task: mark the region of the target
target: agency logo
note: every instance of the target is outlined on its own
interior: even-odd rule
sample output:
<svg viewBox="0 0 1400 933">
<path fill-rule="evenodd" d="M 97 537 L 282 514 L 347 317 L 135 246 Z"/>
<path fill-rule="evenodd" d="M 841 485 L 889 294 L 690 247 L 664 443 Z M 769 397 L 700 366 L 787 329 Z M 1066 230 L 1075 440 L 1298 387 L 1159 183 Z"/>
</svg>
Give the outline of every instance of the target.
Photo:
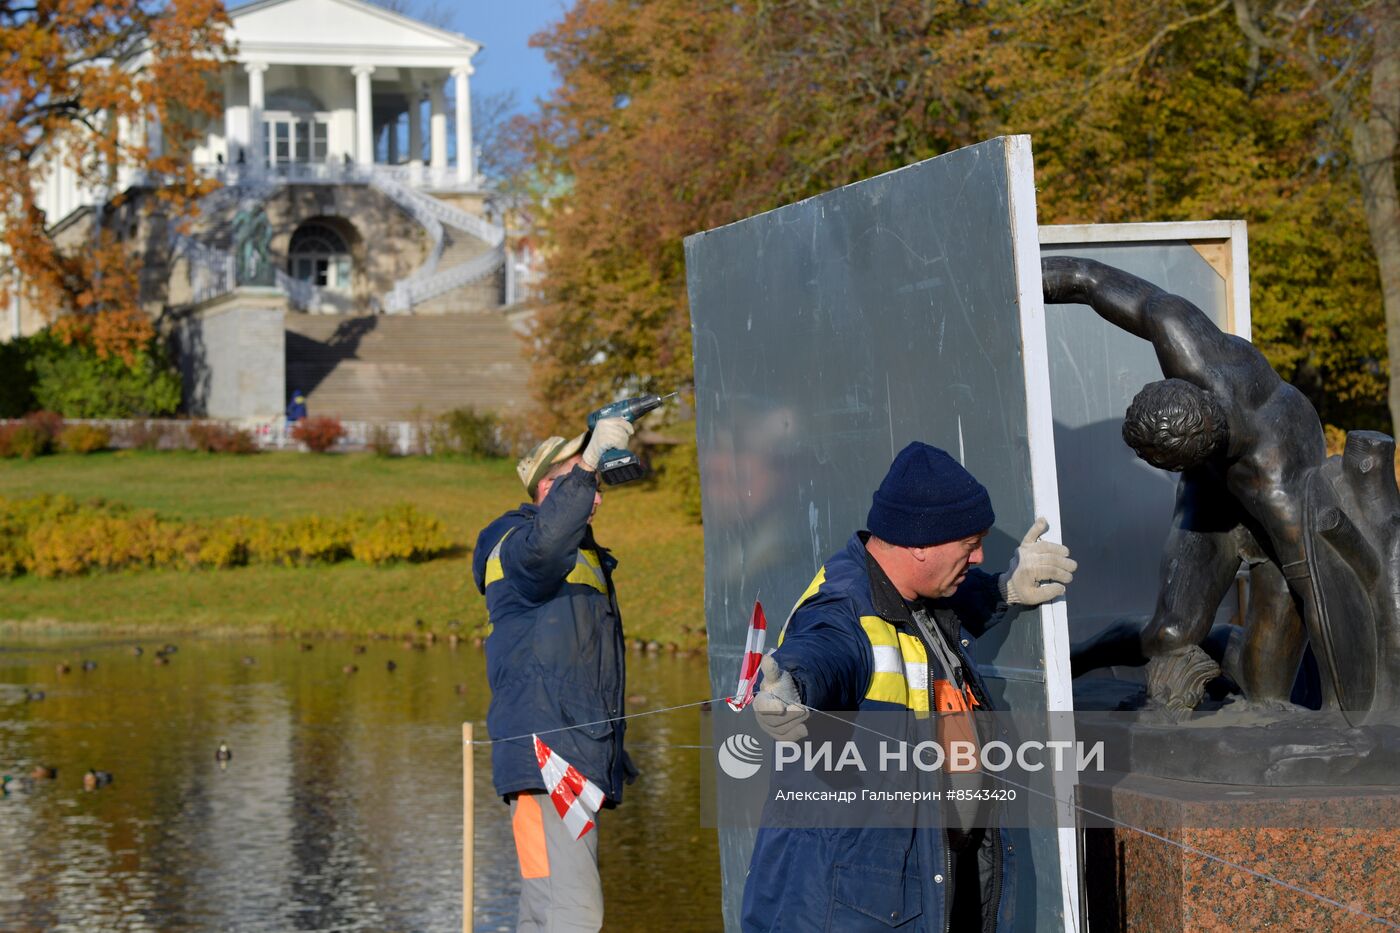
<svg viewBox="0 0 1400 933">
<path fill-rule="evenodd" d="M 718 764 L 722 771 L 731 778 L 741 780 L 751 777 L 759 771 L 763 762 L 763 748 L 759 741 L 752 736 L 745 733 L 737 733 L 728 737 L 721 745 L 717 753 Z"/>
</svg>

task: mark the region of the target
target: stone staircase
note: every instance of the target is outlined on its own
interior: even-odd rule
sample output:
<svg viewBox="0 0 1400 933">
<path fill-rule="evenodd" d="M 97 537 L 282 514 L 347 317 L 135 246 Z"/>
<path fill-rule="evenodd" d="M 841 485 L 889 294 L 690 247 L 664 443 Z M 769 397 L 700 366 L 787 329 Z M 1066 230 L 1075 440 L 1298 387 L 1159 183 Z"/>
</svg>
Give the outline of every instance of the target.
<svg viewBox="0 0 1400 933">
<path fill-rule="evenodd" d="M 350 420 L 385 421 L 413 419 L 416 411 L 429 415 L 465 406 L 504 414 L 526 407 L 528 370 L 524 344 L 506 316 L 496 311 L 457 314 L 334 316 L 288 313 L 286 320 L 286 384 L 288 393 L 298 389 L 308 394 L 308 413 Z"/>
<path fill-rule="evenodd" d="M 412 313 L 433 315 L 473 311 L 487 311 L 499 308 L 504 300 L 504 266 L 495 272 L 479 280 L 413 306 Z M 444 249 L 438 264 L 439 269 L 450 269 L 491 251 L 493 247 L 485 241 L 459 230 L 444 226 Z"/>
</svg>

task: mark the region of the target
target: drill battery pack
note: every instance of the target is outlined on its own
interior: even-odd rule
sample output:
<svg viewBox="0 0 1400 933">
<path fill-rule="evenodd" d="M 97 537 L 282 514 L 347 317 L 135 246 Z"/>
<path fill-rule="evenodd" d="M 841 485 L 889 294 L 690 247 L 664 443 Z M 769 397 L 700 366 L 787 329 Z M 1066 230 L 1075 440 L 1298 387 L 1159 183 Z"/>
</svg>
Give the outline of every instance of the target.
<svg viewBox="0 0 1400 933">
<path fill-rule="evenodd" d="M 646 468 L 639 458 L 630 451 L 613 449 L 607 452 L 598 466 L 598 471 L 603 482 L 609 485 L 619 485 L 642 478 L 646 473 Z"/>
</svg>

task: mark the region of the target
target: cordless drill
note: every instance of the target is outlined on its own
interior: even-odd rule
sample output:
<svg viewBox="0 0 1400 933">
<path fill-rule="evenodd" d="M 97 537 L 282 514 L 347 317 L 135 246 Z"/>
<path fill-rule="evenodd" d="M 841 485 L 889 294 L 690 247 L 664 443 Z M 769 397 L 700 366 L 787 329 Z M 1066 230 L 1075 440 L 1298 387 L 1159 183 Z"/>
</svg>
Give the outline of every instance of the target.
<svg viewBox="0 0 1400 933">
<path fill-rule="evenodd" d="M 620 417 L 632 424 L 646 414 L 660 407 L 665 400 L 677 396 L 677 391 L 665 396 L 650 394 L 617 401 L 595 411 L 587 417 L 587 426 L 590 432 L 601 419 Z M 609 485 L 618 485 L 642 478 L 647 471 L 638 457 L 628 450 L 614 448 L 606 451 L 601 456 L 597 470 L 603 481 Z"/>
</svg>

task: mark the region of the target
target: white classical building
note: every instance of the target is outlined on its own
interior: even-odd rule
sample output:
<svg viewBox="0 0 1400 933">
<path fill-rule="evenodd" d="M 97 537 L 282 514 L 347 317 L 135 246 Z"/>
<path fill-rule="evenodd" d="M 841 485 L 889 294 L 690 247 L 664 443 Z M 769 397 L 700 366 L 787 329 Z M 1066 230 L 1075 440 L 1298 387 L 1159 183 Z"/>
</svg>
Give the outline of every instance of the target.
<svg viewBox="0 0 1400 933">
<path fill-rule="evenodd" d="M 472 133 L 470 80 L 480 44 L 464 36 L 429 26 L 362 0 L 257 0 L 231 10 L 230 41 L 236 51 L 223 76 L 223 117 L 209 122 L 191 156 L 196 165 L 226 186 L 205 204 L 203 213 L 228 223 L 233 206 L 273 201 L 281 193 L 304 186 L 373 188 L 418 223 L 424 238 L 421 261 L 389 279 L 385 263 L 354 262 L 354 240 L 387 232 L 349 228 L 365 224 L 347 216 L 303 230 L 282 228 L 299 212 L 270 202 L 279 282 L 298 309 L 324 311 L 366 310 L 405 312 L 497 272 L 508 280 L 518 264 L 505 262 L 504 231 L 489 218 L 488 192 L 478 171 Z M 162 300 L 176 304 L 206 300 L 227 286 L 231 275 L 230 230 L 208 229 L 174 245 L 187 262 L 188 287 L 174 282 Z M 107 192 L 83 188 L 61 158 L 53 159 L 38 200 L 54 228 L 107 199 Z M 161 130 L 153 119 L 144 126 L 123 125 L 120 131 L 160 145 Z M 116 176 L 120 190 L 158 183 L 123 167 Z M 413 251 L 397 231 L 389 231 L 397 254 Z M 342 207 L 362 213 L 368 205 L 342 195 Z M 511 303 L 511 282 L 505 281 L 501 301 Z"/>
<path fill-rule="evenodd" d="M 104 211 L 110 192 L 82 188 L 60 158 L 51 158 L 38 199 L 61 246 L 78 249 L 100 224 L 120 231 L 143 256 L 142 303 L 164 321 L 190 322 L 222 315 L 219 325 L 200 326 L 199 353 L 210 358 L 190 365 L 214 372 L 241 340 L 240 359 L 282 358 L 264 341 L 269 313 L 285 320 L 286 381 L 330 405 L 378 412 L 365 393 L 397 397 L 396 412 L 417 398 L 407 385 L 433 384 L 432 408 L 447 385 L 445 401 L 499 408 L 523 390 L 518 341 L 510 331 L 523 254 L 514 258 L 491 199 L 490 180 L 479 175 L 472 131 L 471 80 L 480 43 L 360 0 L 255 0 L 230 10 L 232 58 L 223 71 L 223 113 L 203 126 L 190 157 L 200 170 L 223 182 L 185 225 L 141 209 L 159 180 L 119 168 L 117 189 L 127 193 L 122 208 Z M 490 398 L 469 386 L 451 387 L 464 357 L 489 344 L 492 356 L 475 368 L 493 373 Z M 43 315 L 15 304 L 10 331 L 16 335 L 42 327 Z M 163 136 L 153 117 L 143 126 L 123 124 L 117 130 L 158 147 Z M 242 327 L 227 317 L 254 299 L 259 324 Z M 410 377 L 410 368 L 438 353 L 441 371 Z M 384 325 L 384 315 L 421 319 L 419 324 Z M 186 392 L 197 410 L 202 390 L 197 380 Z M 262 245 L 255 257 L 246 248 L 251 230 Z M 261 267 L 257 282 L 246 276 L 250 262 Z M 388 341 L 373 360 L 373 340 Z"/>
<path fill-rule="evenodd" d="M 345 164 L 401 166 L 405 182 L 438 190 L 471 190 L 477 185 L 471 123 L 470 86 L 472 59 L 482 46 L 466 37 L 427 26 L 359 0 L 258 0 L 231 11 L 237 63 L 226 71 L 224 86 L 225 111 L 222 125 L 211 126 L 206 143 L 194 154 L 197 161 L 238 165 L 252 162 L 280 173 L 317 172 Z M 449 113 L 446 89 L 450 84 L 453 104 Z"/>
</svg>

